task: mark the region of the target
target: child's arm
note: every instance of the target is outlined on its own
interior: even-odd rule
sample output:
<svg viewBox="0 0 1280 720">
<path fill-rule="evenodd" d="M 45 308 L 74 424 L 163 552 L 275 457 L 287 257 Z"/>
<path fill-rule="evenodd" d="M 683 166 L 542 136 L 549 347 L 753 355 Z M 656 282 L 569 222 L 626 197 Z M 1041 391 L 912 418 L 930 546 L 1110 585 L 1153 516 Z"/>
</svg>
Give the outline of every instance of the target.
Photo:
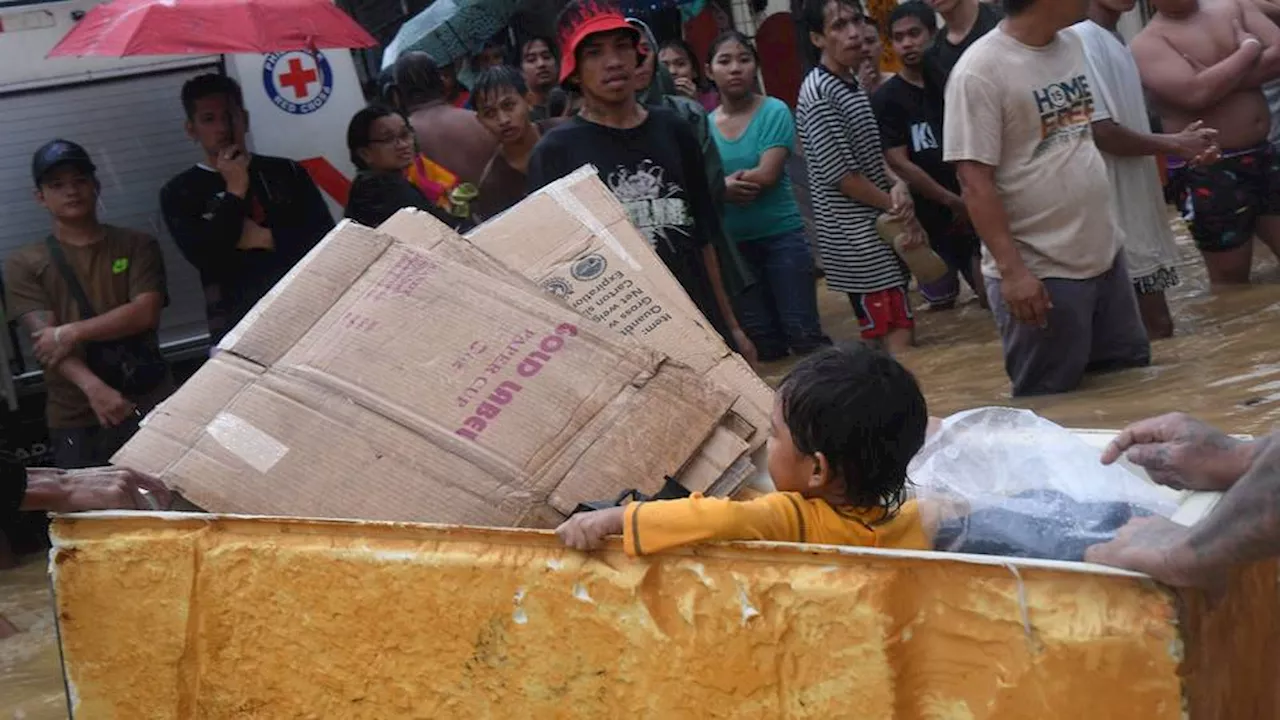
<svg viewBox="0 0 1280 720">
<path fill-rule="evenodd" d="M 718 498 L 708 498 L 695 494 L 688 499 L 635 503 L 623 507 L 575 515 L 556 530 L 565 545 L 583 550 L 597 549 L 605 536 L 623 534 L 625 551 L 632 556 L 647 555 L 683 545 L 722 540 L 763 540 L 802 542 L 806 541 L 805 502 L 798 494 L 772 493 L 751 501 L 739 502 Z"/>
</svg>

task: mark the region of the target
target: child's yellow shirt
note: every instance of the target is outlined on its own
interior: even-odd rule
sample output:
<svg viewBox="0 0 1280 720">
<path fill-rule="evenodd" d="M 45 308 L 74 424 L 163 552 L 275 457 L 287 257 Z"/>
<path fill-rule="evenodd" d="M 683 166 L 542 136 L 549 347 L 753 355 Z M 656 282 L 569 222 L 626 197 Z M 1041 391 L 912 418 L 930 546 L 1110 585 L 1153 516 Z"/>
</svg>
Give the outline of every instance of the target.
<svg viewBox="0 0 1280 720">
<path fill-rule="evenodd" d="M 752 500 L 739 502 L 720 498 L 708 498 L 696 493 L 688 499 L 632 503 L 626 506 L 624 517 L 624 551 L 633 556 L 650 554 L 682 545 L 725 540 L 760 540 L 920 550 L 931 550 L 915 500 L 905 502 L 893 519 L 877 524 L 883 510 L 836 507 L 821 499 L 808 499 L 798 493 L 774 492 Z"/>
</svg>

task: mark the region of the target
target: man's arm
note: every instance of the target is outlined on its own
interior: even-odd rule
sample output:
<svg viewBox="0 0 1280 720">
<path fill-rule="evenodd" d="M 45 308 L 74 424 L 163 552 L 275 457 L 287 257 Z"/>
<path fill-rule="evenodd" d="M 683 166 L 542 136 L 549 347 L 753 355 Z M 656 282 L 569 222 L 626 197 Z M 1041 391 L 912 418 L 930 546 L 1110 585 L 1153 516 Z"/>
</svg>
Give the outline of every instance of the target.
<svg viewBox="0 0 1280 720">
<path fill-rule="evenodd" d="M 990 253 L 1003 277 L 1013 274 L 1025 273 L 1027 269 L 1015 244 L 1008 215 L 996 185 L 994 167 L 974 161 L 963 161 L 956 164 L 957 173 L 966 206 L 975 229 Z"/>
<path fill-rule="evenodd" d="M 164 303 L 164 296 L 162 292 L 154 291 L 140 294 L 128 303 L 91 318 L 70 323 L 59 328 L 62 343 L 79 344 L 115 340 L 135 336 L 158 328 Z"/>
<path fill-rule="evenodd" d="M 1178 50 L 1165 37 L 1150 33 L 1145 33 L 1134 40 L 1132 50 L 1138 65 L 1143 85 L 1158 102 L 1189 111 L 1205 110 L 1242 86 L 1257 64 L 1263 50 L 1261 42 L 1244 42 L 1228 57 L 1211 67 L 1196 67 L 1190 59 Z"/>
<path fill-rule="evenodd" d="M 1261 54 L 1256 65 L 1242 82 L 1242 87 L 1258 87 L 1280 77 L 1280 27 L 1254 2 L 1244 0 L 1241 5 L 1243 15 L 1242 24 L 1245 32 L 1257 38 L 1265 48 Z"/>
<path fill-rule="evenodd" d="M 1118 157 L 1138 157 L 1164 155 L 1180 157 L 1188 161 L 1193 160 L 1209 150 L 1212 146 L 1217 134 L 1216 130 L 1203 129 L 1197 121 L 1182 132 L 1175 134 L 1156 134 L 1133 131 L 1109 119 L 1093 121 L 1092 127 L 1095 143 L 1102 152 Z"/>
<path fill-rule="evenodd" d="M 847 173 L 839 182 L 838 189 L 845 196 L 862 204 L 873 207 L 883 212 L 892 212 L 894 205 L 890 194 L 881 189 L 862 174 L 861 173 Z"/>
<path fill-rule="evenodd" d="M 1280 23 L 1280 3 L 1275 0 L 1252 0 L 1258 9 L 1270 20 L 1275 23 Z"/>
<path fill-rule="evenodd" d="M 955 208 L 964 205 L 961 197 L 943 187 L 926 172 L 910 160 L 906 145 L 887 149 L 885 155 L 894 174 L 901 178 L 914 190 L 934 202 L 948 207 Z"/>
<path fill-rule="evenodd" d="M 1252 466 L 1225 495 L 1208 516 L 1192 528 L 1187 543 L 1199 566 L 1220 569 L 1280 556 L 1280 437 L 1274 435 L 1258 441 Z"/>
<path fill-rule="evenodd" d="M 166 226 L 182 254 L 199 271 L 220 274 L 232 264 L 243 234 L 248 234 L 245 198 L 228 191 L 213 203 L 212 212 L 206 217 L 207 208 L 203 204 L 203 199 L 186 195 L 173 186 L 166 186 L 161 192 L 161 209 Z"/>
<path fill-rule="evenodd" d="M 892 198 L 867 178 L 852 151 L 844 141 L 843 117 L 826 98 L 820 98 L 813 103 L 807 114 L 806 138 L 810 138 L 812 147 L 806 147 L 806 157 L 811 183 L 835 188 L 845 196 L 857 202 L 888 212 L 893 208 Z"/>
</svg>

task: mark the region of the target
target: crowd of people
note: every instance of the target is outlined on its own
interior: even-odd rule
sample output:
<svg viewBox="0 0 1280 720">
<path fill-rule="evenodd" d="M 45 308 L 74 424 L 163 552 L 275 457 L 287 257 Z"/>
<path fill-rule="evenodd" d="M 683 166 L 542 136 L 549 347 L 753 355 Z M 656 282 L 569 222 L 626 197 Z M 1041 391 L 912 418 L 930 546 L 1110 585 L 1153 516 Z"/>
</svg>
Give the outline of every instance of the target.
<svg viewBox="0 0 1280 720">
<path fill-rule="evenodd" d="M 525 37 L 513 48 L 500 35 L 468 60 L 472 78 L 464 88 L 455 68 L 420 52 L 404 53 L 374 85 L 374 99 L 351 119 L 346 140 L 357 174 L 344 213 L 373 227 L 407 206 L 466 231 L 584 165 L 593 165 L 660 258 L 726 343 L 754 363 L 806 357 L 781 386 L 769 467 L 782 494 L 751 503 L 720 504 L 699 498 L 645 513 L 647 550 L 699 539 L 746 537 L 916 547 L 923 542 L 914 508 L 903 500 L 906 464 L 923 443 L 929 419 L 915 382 L 891 356 L 915 344 L 911 273 L 901 254 L 927 247 L 946 264 L 947 274 L 916 285 L 930 309 L 953 308 L 965 283 L 993 314 L 1014 396 L 1070 392 L 1086 374 L 1147 365 L 1152 341 L 1174 332 L 1164 292 L 1180 281 L 1167 203 L 1182 210 L 1215 286 L 1248 283 L 1255 236 L 1280 255 L 1280 174 L 1265 87 L 1280 77 L 1280 5 L 1267 0 L 1151 0 L 1157 15 L 1128 46 L 1116 27 L 1135 0 L 908 0 L 881 27 L 869 22 L 857 0 L 794 0 L 793 15 L 809 67 L 794 108 L 760 91 L 760 56 L 750 38 L 730 29 L 714 40 L 704 58 L 679 38 L 664 41 L 609 0 L 570 0 L 558 19 L 556 37 Z M 65 469 L 104 466 L 149 409 L 174 390 L 155 335 L 168 296 L 156 238 L 98 220 L 96 165 L 83 147 L 59 138 L 36 151 L 32 167 L 36 196 L 53 220 L 49 237 L 10 256 L 4 268 L 9 313 L 28 331 L 48 383 L 48 419 L 57 466 Z M 166 226 L 204 284 L 211 341 L 215 345 L 334 225 L 315 183 L 296 162 L 249 152 L 242 91 L 230 77 L 211 73 L 189 80 L 180 97 L 200 161 L 165 185 L 159 199 Z M 867 346 L 832 350 L 818 316 L 813 245 L 817 246 L 827 290 L 847 294 Z M 621 511 L 575 518 L 562 531 L 578 547 L 623 528 Z M 1145 537 L 1141 526 L 1096 556 L 1157 570 L 1165 566 L 1124 551 L 1128 539 Z M 116 473 L 93 503 L 133 502 Z M 886 39 L 902 67 L 886 73 L 879 62 Z M 1272 463 L 1244 491 L 1279 482 Z M 1172 438 L 1130 432 L 1125 442 L 1170 443 Z M 805 177 L 790 177 L 800 155 Z M 887 218 L 902 236 L 886 237 Z"/>
</svg>

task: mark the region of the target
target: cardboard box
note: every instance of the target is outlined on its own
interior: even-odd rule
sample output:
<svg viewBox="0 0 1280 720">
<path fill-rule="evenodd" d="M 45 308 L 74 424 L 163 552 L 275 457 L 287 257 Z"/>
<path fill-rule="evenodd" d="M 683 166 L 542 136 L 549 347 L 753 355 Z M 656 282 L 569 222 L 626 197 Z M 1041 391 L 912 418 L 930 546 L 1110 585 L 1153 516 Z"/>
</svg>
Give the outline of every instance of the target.
<svg viewBox="0 0 1280 720">
<path fill-rule="evenodd" d="M 76 720 L 319 718 L 821 718 L 1020 720 L 1272 720 L 1280 715 L 1276 689 L 1277 589 L 1274 564 L 1252 569 L 1234 584 L 1220 611 L 1185 602 L 1139 575 L 1078 564 L 815 546 L 748 544 L 706 546 L 638 560 L 624 556 L 617 544 L 591 555 L 566 550 L 548 533 L 389 524 L 103 513 L 60 517 L 54 522 L 53 580 L 66 678 Z"/>
<path fill-rule="evenodd" d="M 537 192 L 513 208 L 477 228 L 465 238 L 481 250 L 564 301 L 577 312 L 686 365 L 738 395 L 732 409 L 739 419 L 727 421 L 722 441 L 727 449 L 729 434 L 746 439 L 749 451 L 761 447 L 767 438 L 774 393 L 740 356 L 730 350 L 630 221 L 624 208 L 598 177 L 595 169 L 588 165 Z M 429 219 L 424 213 L 406 209 L 380 228 L 399 237 L 410 236 Z"/>
<path fill-rule="evenodd" d="M 157 410 L 113 461 L 157 476 L 201 508 L 214 512 L 448 522 L 484 525 L 553 527 L 581 501 L 611 498 L 627 487 L 652 492 L 684 467 L 716 429 L 735 398 L 695 373 L 578 316 L 437 224 L 433 235 L 407 242 L 344 222 L 278 284 L 220 344 L 221 352 Z"/>
</svg>

